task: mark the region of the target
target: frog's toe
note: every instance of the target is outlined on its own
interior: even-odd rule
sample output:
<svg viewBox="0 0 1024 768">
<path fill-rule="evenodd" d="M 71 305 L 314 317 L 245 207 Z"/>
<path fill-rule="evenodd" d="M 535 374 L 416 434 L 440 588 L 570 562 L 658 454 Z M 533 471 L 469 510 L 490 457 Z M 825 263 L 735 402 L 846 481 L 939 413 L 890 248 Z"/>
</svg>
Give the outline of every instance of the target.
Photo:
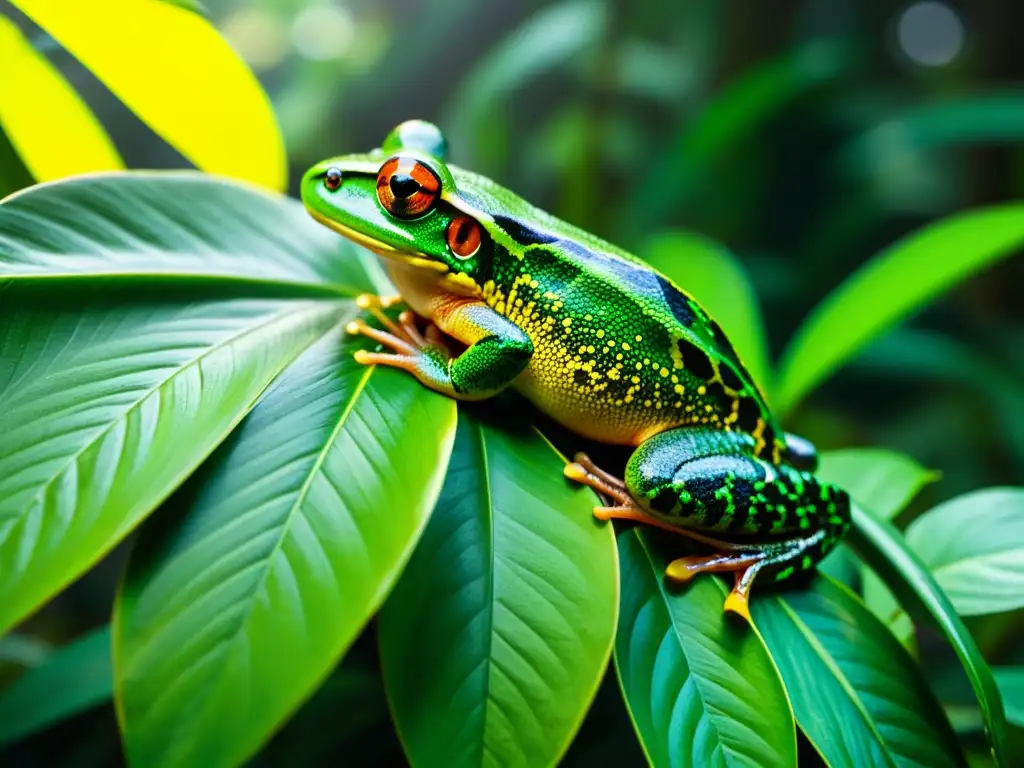
<svg viewBox="0 0 1024 768">
<path fill-rule="evenodd" d="M 738 593 L 734 589 L 727 597 L 724 604 L 724 608 L 725 612 L 732 613 L 740 616 L 748 622 L 752 622 L 749 606 L 749 599 L 747 595 Z"/>
</svg>

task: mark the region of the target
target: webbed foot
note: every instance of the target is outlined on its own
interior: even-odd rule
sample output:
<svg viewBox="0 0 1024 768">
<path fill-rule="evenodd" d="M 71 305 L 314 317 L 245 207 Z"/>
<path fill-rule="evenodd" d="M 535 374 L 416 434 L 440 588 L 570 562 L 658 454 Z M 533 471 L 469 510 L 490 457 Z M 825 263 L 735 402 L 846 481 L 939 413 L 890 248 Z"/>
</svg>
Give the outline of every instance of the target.
<svg viewBox="0 0 1024 768">
<path fill-rule="evenodd" d="M 357 298 L 357 306 L 371 313 L 384 330 L 371 326 L 361 319 L 355 319 L 345 327 L 349 334 L 363 335 L 379 343 L 391 351 L 386 353 L 357 350 L 353 358 L 360 364 L 373 365 L 383 365 L 408 371 L 428 387 L 446 394 L 453 394 L 453 389 L 448 369 L 452 358 L 441 331 L 431 321 L 422 334 L 417 325 L 417 316 L 409 310 L 401 312 L 397 323 L 382 311 L 400 302 L 401 297 L 384 298 L 364 293 Z"/>
</svg>

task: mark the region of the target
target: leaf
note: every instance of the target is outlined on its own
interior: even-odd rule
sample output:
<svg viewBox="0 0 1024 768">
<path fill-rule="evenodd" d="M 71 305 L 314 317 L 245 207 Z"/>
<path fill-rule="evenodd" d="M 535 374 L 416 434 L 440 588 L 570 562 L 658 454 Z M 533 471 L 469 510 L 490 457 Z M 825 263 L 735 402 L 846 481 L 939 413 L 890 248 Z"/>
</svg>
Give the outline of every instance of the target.
<svg viewBox="0 0 1024 768">
<path fill-rule="evenodd" d="M 159 0 L 94 0 L 88 3 L 67 3 L 62 0 L 12 0 L 13 4 L 58 41 L 136 115 L 196 167 L 212 173 L 241 179 L 282 191 L 287 184 L 287 161 L 283 142 L 269 98 L 245 63 L 209 22 L 196 13 Z M 37 121 L 59 121 L 64 117 L 55 104 L 37 103 L 34 113 Z"/>
<path fill-rule="evenodd" d="M 451 145 L 473 160 L 472 164 L 478 171 L 495 165 L 494 148 L 501 143 L 495 141 L 495 132 L 502 129 L 500 118 L 508 116 L 500 107 L 504 102 L 510 104 L 514 91 L 525 83 L 562 64 L 598 41 L 605 27 L 606 17 L 603 4 L 589 0 L 567 0 L 541 9 L 496 46 L 473 68 L 454 90 L 456 97 L 446 111 L 443 123 L 447 128 Z"/>
<path fill-rule="evenodd" d="M 853 593 L 826 578 L 816 578 L 808 589 L 781 593 L 762 592 L 752 602 L 753 617 L 782 673 L 799 725 L 831 768 L 869 766 L 954 766 L 963 764 L 956 737 L 917 664 Z"/>
<path fill-rule="evenodd" d="M 110 700 L 113 681 L 110 656 L 111 648 L 110 628 L 106 625 L 84 635 L 51 653 L 43 664 L 25 672 L 0 693 L 0 745 L 11 743 Z"/>
<path fill-rule="evenodd" d="M 923 467 L 906 454 L 881 448 L 852 448 L 822 453 L 816 474 L 822 479 L 838 485 L 846 490 L 856 502 L 883 519 L 890 520 L 896 517 L 923 488 L 939 479 L 942 475 Z"/>
<path fill-rule="evenodd" d="M 853 525 L 847 541 L 896 594 L 902 604 L 911 608 L 918 616 L 930 618 L 947 638 L 965 670 L 979 703 L 994 760 L 999 768 L 1010 766 L 1006 743 L 1006 723 L 1002 703 L 991 672 L 972 637 L 946 596 L 919 558 L 912 551 L 892 524 L 873 515 L 854 504 L 852 508 Z"/>
<path fill-rule="evenodd" d="M 779 367 L 779 403 L 782 411 L 791 409 L 818 384 L 860 350 L 868 342 L 928 302 L 978 271 L 1019 249 L 1024 241 L 1024 204 L 1011 203 L 960 213 L 930 224 L 903 238 L 873 257 L 812 311 L 787 347 Z"/>
<path fill-rule="evenodd" d="M 818 41 L 792 50 L 747 71 L 706 105 L 689 128 L 676 132 L 674 142 L 651 163 L 651 171 L 638 177 L 637 188 L 640 192 L 629 195 L 631 205 L 623 214 L 629 223 L 627 231 L 642 233 L 654 224 L 665 221 L 685 200 L 699 194 L 703 183 L 707 182 L 716 163 L 733 151 L 745 140 L 753 136 L 771 119 L 801 95 L 834 79 L 847 69 L 852 59 L 846 46 L 832 41 Z M 658 194 L 644 193 L 656 189 Z"/>
<path fill-rule="evenodd" d="M 705 238 L 681 231 L 671 231 L 653 238 L 645 254 L 646 260 L 696 299 L 723 329 L 750 373 L 763 391 L 770 390 L 770 369 L 767 346 L 761 311 L 754 291 L 747 274 L 738 259 L 721 245 Z"/>
<path fill-rule="evenodd" d="M 248 295 L 295 297 L 354 295 L 376 287 L 367 274 L 376 268 L 372 254 L 347 242 L 314 221 L 299 202 L 252 187 L 191 172 L 135 172 L 124 174 L 100 175 L 33 187 L 6 199 L 0 206 L 0 281 L 52 283 L 55 279 L 72 279 L 75 286 L 121 281 L 172 283 L 200 288 L 212 284 Z"/>
<path fill-rule="evenodd" d="M 304 353 L 270 388 L 237 431 L 186 486 L 143 528 L 130 560 L 113 616 L 118 710 L 130 764 L 234 766 L 248 758 L 319 685 L 384 600 L 415 545 L 439 493 L 455 431 L 455 402 L 432 392 L 404 373 L 357 364 L 351 353 L 368 342 L 345 335 L 339 326 Z"/>
<path fill-rule="evenodd" d="M 614 661 L 635 728 L 652 766 L 796 766 L 796 743 L 792 712 L 780 676 L 760 636 L 751 626 L 730 621 L 722 610 L 727 588 L 717 577 L 700 577 L 680 592 L 669 591 L 663 576 L 668 559 L 652 546 L 653 536 L 635 527 L 618 536 L 622 597 Z"/>
<path fill-rule="evenodd" d="M 36 667 L 41 665 L 47 658 L 53 650 L 50 643 L 42 639 L 29 635 L 10 634 L 0 638 L 0 663 L 11 663 L 23 667 Z"/>
<path fill-rule="evenodd" d="M 994 668 L 993 672 L 1004 701 L 1008 721 L 1019 727 L 1024 728 L 1024 667 L 1016 667 L 1012 668 Z"/>
<path fill-rule="evenodd" d="M 952 602 L 958 614 L 964 616 L 1005 612 L 1024 607 L 1024 488 L 996 487 L 964 494 L 934 508 L 911 523 L 906 532 L 907 543 L 923 561 Z"/>
<path fill-rule="evenodd" d="M 1024 137 L 1024 93 L 1016 91 L 976 95 L 918 106 L 884 120 L 849 143 L 838 155 L 840 165 L 846 174 L 853 177 L 864 177 L 873 173 L 899 174 L 908 160 L 916 159 L 919 153 L 942 148 L 996 142 L 1019 143 Z"/>
<path fill-rule="evenodd" d="M 9 18 L 0 15 L 0 72 L 8 73 L 0 82 L 0 125 L 32 176 L 40 182 L 91 171 L 123 169 L 124 164 L 107 133 L 88 107 L 59 72 L 43 55 L 37 52 Z"/>
<path fill-rule="evenodd" d="M 555 765 L 569 746 L 597 690 L 610 657 L 618 606 L 617 559 L 612 528 L 593 519 L 594 495 L 569 484 L 562 475 L 564 460 L 537 432 L 496 428 L 462 409 L 456 446 L 442 495 L 422 541 L 380 616 L 380 647 L 385 682 L 395 721 L 410 761 L 414 766 Z"/>
</svg>

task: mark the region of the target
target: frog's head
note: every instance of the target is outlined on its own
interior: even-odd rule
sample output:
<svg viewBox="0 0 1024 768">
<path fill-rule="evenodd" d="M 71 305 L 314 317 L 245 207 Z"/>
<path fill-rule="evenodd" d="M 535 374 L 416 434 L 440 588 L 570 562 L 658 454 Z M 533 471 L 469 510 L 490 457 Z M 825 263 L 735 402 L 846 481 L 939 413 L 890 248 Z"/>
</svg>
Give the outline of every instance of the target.
<svg viewBox="0 0 1024 768">
<path fill-rule="evenodd" d="M 380 149 L 367 153 L 334 157 L 311 167 L 302 180 L 301 195 L 306 208 L 316 220 L 382 256 L 426 270 L 474 281 L 490 270 L 495 240 L 511 247 L 509 235 L 495 223 L 493 213 L 504 209 L 496 196 L 511 195 L 487 180 L 447 164 L 447 143 L 437 127 L 422 121 L 408 121 L 393 129 Z"/>
</svg>

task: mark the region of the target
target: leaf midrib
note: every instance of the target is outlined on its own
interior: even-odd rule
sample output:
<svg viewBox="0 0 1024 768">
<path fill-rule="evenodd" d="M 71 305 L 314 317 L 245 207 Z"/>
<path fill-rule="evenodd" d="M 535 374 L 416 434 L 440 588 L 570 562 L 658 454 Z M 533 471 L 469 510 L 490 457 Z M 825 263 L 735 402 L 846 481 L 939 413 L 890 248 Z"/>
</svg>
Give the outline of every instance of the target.
<svg viewBox="0 0 1024 768">
<path fill-rule="evenodd" d="M 247 607 L 237 620 L 237 627 L 230 636 L 221 642 L 221 650 L 215 655 L 222 656 L 229 651 L 229 646 L 244 636 L 244 629 L 251 618 L 256 601 L 255 596 L 264 588 L 271 564 L 277 557 L 290 530 L 291 525 L 307 497 L 314 478 L 318 475 L 329 453 L 377 366 L 367 366 L 324 445 L 299 490 L 296 500 L 288 512 L 280 533 L 271 552 L 265 558 L 261 573 L 250 594 Z M 208 694 L 212 689 L 207 687 L 207 694 L 200 710 L 192 720 L 195 725 L 205 723 L 204 716 L 214 698 Z M 319 338 L 324 338 L 339 327 L 340 323 L 334 326 Z M 122 673 L 121 678 L 125 677 L 127 673 Z"/>
<path fill-rule="evenodd" d="M 723 718 L 707 705 L 708 700 L 701 677 L 693 673 L 689 655 L 686 650 L 686 645 L 676 629 L 676 625 L 672 617 L 672 612 L 667 608 L 668 598 L 664 585 L 664 580 L 657 578 L 658 569 L 654 561 L 650 550 L 643 536 L 635 529 L 634 534 L 638 539 L 650 566 L 651 572 L 655 574 L 655 581 L 668 617 L 670 627 L 678 643 L 680 651 L 687 661 L 688 677 L 694 679 L 694 684 L 698 691 L 704 708 L 714 725 L 719 748 L 725 753 L 741 759 L 745 756 L 739 754 L 725 742 L 722 736 L 722 731 L 718 723 L 721 719 L 731 720 L 731 718 Z M 715 583 L 720 585 L 719 579 L 713 577 Z M 771 658 L 770 654 L 765 647 L 765 653 Z"/>
<path fill-rule="evenodd" d="M 842 670 L 835 662 L 827 650 L 818 642 L 817 638 L 799 616 L 781 597 L 773 596 L 776 602 L 788 616 L 798 631 L 804 638 L 810 648 L 832 674 L 839 686 L 848 696 L 855 709 L 861 716 L 868 727 L 869 732 L 874 736 L 889 764 L 894 768 L 899 768 L 889 748 L 850 682 Z M 808 738 L 815 747 L 816 751 L 821 752 L 816 743 L 808 733 Z M 801 730 L 807 731 L 801 725 Z"/>
</svg>

